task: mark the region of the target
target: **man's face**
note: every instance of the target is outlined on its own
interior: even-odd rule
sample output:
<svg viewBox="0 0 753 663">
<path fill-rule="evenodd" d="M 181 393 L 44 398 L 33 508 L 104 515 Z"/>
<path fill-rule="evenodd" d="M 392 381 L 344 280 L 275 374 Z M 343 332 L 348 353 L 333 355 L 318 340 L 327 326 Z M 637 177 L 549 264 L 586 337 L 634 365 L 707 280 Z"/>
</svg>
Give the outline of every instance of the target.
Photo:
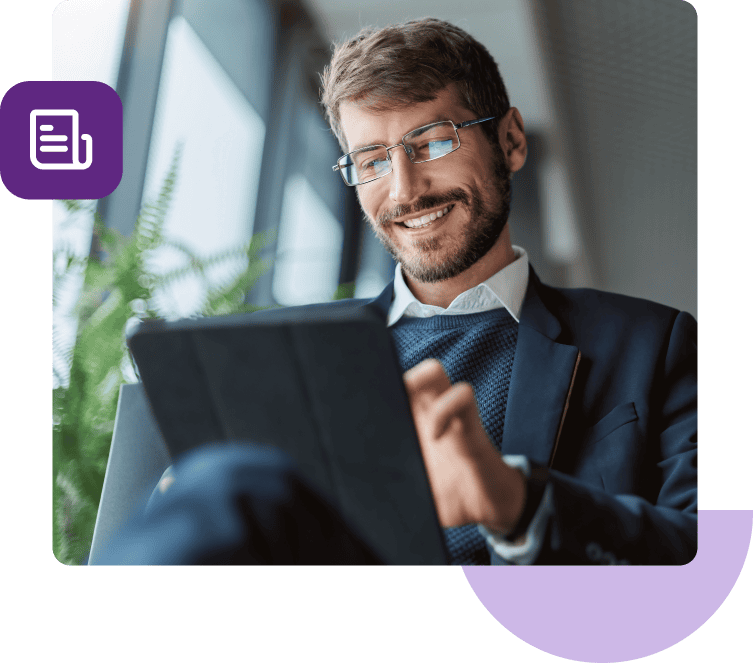
<svg viewBox="0 0 753 663">
<path fill-rule="evenodd" d="M 499 145 L 491 146 L 479 125 L 459 130 L 460 148 L 436 161 L 412 164 L 402 146 L 390 151 L 394 169 L 385 177 L 357 186 L 358 197 L 365 215 L 381 242 L 409 276 L 423 283 L 434 283 L 457 276 L 483 257 L 497 241 L 507 221 L 510 201 L 510 173 Z M 340 108 L 342 128 L 350 150 L 374 144 L 395 145 L 409 131 L 440 120 L 451 120 L 457 123 L 478 118 L 461 104 L 454 87 L 450 86 L 441 91 L 434 100 L 412 105 L 406 108 L 377 113 L 357 102 L 344 103 Z"/>
</svg>

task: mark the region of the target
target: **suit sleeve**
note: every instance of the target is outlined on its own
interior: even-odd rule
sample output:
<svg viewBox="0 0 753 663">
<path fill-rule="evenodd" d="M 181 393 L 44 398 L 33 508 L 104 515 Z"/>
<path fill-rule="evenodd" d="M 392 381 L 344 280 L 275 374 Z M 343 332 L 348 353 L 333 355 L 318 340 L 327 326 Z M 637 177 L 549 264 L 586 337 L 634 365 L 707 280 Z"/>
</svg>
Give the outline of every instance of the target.
<svg viewBox="0 0 753 663">
<path fill-rule="evenodd" d="M 552 491 L 551 514 L 545 544 L 535 564 L 685 564 L 693 560 L 697 550 L 697 325 L 692 316 L 682 312 L 674 320 L 662 370 L 657 372 L 658 385 L 652 397 L 658 423 L 648 443 L 656 450 L 653 457 L 658 459 L 655 470 L 659 485 L 659 491 L 651 490 L 652 498 L 635 495 L 616 495 L 597 489 L 559 471 L 550 470 L 548 482 Z"/>
</svg>

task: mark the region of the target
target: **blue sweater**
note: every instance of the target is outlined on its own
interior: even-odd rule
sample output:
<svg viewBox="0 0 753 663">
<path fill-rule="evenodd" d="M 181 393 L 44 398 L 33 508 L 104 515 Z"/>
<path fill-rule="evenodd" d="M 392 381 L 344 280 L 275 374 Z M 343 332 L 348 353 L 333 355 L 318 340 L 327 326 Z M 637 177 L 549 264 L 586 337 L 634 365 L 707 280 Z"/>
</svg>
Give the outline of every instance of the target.
<svg viewBox="0 0 753 663">
<path fill-rule="evenodd" d="M 402 369 L 406 371 L 428 358 L 440 360 L 452 384 L 462 381 L 472 384 L 484 428 L 497 449 L 501 449 L 507 400 L 519 325 L 505 308 L 501 308 L 486 312 L 463 315 L 438 315 L 428 318 L 403 318 L 390 328 Z M 447 528 L 445 534 L 453 564 L 489 564 L 490 558 L 485 542 L 475 524 L 461 527 Z"/>
</svg>

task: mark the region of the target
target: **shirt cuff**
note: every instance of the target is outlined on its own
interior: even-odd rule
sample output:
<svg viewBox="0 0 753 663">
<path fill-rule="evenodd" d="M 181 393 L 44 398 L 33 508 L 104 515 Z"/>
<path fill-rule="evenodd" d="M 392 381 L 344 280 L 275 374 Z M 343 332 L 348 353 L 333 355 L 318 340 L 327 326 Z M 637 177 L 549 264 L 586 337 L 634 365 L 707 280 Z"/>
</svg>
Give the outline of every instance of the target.
<svg viewBox="0 0 753 663">
<path fill-rule="evenodd" d="M 549 483 L 545 488 L 538 508 L 533 517 L 523 539 L 520 543 L 509 543 L 502 535 L 493 533 L 483 526 L 479 525 L 479 530 L 496 554 L 509 563 L 519 565 L 529 565 L 534 563 L 542 548 L 548 523 L 553 510 L 552 503 L 552 487 Z M 530 462 L 527 457 L 520 455 L 504 455 L 502 460 L 510 466 L 521 471 L 529 479 L 531 472 Z"/>
</svg>

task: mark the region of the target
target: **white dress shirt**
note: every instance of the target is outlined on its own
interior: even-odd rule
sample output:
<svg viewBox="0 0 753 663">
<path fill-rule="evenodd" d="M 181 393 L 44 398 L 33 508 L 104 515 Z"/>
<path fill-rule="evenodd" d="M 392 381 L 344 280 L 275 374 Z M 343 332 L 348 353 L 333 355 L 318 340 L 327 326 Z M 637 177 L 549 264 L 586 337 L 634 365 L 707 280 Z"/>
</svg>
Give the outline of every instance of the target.
<svg viewBox="0 0 753 663">
<path fill-rule="evenodd" d="M 518 323 L 528 283 L 528 255 L 521 247 L 512 246 L 517 259 L 483 282 L 457 296 L 446 309 L 439 306 L 425 304 L 417 300 L 405 283 L 399 264 L 395 271 L 393 300 L 389 310 L 387 326 L 393 326 L 402 316 L 427 318 L 436 315 L 457 315 L 483 312 L 499 308 L 506 308 Z"/>
<path fill-rule="evenodd" d="M 528 284 L 528 256 L 524 249 L 513 245 L 515 260 L 485 281 L 458 295 L 446 309 L 439 306 L 425 304 L 417 300 L 405 283 L 399 263 L 395 271 L 393 299 L 388 314 L 387 327 L 393 326 L 401 317 L 431 317 L 435 315 L 459 315 L 483 312 L 505 307 L 516 321 L 520 322 L 520 315 Z M 547 485 L 539 507 L 522 541 L 514 546 L 479 524 L 479 530 L 498 555 L 510 563 L 519 564 L 533 564 L 542 546 L 546 528 L 551 512 L 551 486 Z M 530 473 L 529 459 L 521 455 L 503 455 L 503 460 L 509 465 L 520 470 L 528 477 Z"/>
</svg>

